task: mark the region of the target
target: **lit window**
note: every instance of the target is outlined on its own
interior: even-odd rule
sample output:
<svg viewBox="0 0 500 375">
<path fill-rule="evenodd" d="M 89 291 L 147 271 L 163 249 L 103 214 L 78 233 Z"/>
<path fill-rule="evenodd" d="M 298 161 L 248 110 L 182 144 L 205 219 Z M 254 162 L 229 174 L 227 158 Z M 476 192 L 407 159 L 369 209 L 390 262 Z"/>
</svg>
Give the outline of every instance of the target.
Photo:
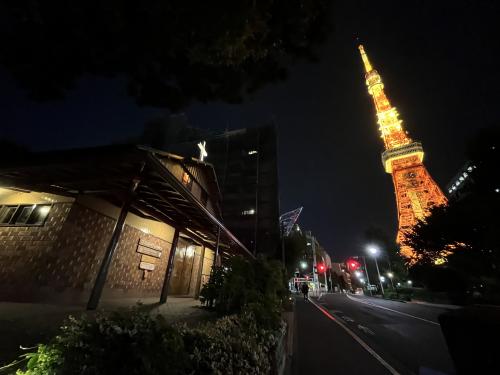
<svg viewBox="0 0 500 375">
<path fill-rule="evenodd" d="M 184 172 L 182 176 L 182 182 L 185 186 L 190 187 L 191 187 L 191 183 L 192 181 L 188 173 L 186 172 Z"/>
<path fill-rule="evenodd" d="M 473 170 L 472 166 L 469 166 L 467 169 L 467 171 L 471 172 Z"/>
<path fill-rule="evenodd" d="M 460 181 L 464 181 L 464 177 L 461 176 L 459 179 Z"/>
<path fill-rule="evenodd" d="M 255 213 L 255 209 L 250 209 L 249 210 L 245 210 L 241 213 L 245 216 L 252 215 L 256 214 Z"/>
<path fill-rule="evenodd" d="M 248 150 L 248 155 L 253 155 L 258 153 L 258 151 L 254 150 L 250 150 L 249 152 Z"/>
</svg>

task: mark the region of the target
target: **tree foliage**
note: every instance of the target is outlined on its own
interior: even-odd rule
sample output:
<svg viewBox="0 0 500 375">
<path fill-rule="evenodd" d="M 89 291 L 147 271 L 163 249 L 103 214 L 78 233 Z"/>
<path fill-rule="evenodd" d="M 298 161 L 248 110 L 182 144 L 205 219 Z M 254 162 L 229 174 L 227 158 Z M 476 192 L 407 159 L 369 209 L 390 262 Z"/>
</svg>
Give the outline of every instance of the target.
<svg viewBox="0 0 500 375">
<path fill-rule="evenodd" d="M 284 241 L 285 253 L 285 259 L 287 272 L 287 276 L 292 277 L 299 266 L 300 261 L 305 259 L 307 256 L 307 239 L 305 235 L 300 231 L 292 230 L 290 234 L 286 236 Z M 281 257 L 281 246 L 278 252 L 280 252 L 279 257 Z M 308 263 L 312 263 L 309 260 Z"/>
<path fill-rule="evenodd" d="M 175 110 L 187 105 L 193 99 L 202 101 L 219 100 L 230 102 L 241 102 L 244 92 L 253 92 L 265 84 L 284 79 L 287 74 L 287 66 L 293 58 L 313 58 L 313 45 L 323 40 L 327 30 L 328 0 L 216 0 L 208 1 L 186 0 L 77 0 L 71 1 L 7 0 L 0 3 L 0 61 L 35 99 L 44 100 L 64 97 L 68 90 L 74 87 L 77 79 L 89 74 L 111 77 L 121 77 L 126 80 L 129 94 L 135 98 L 138 104 L 165 107 Z"/>
<path fill-rule="evenodd" d="M 411 232 L 407 233 L 404 243 L 415 250 L 415 266 L 434 270 L 434 272 L 453 274 L 441 277 L 439 282 L 443 284 L 445 278 L 459 280 L 454 284 L 463 283 L 470 289 L 491 287 L 495 289 L 500 288 L 500 237 L 497 232 L 500 227 L 500 193 L 496 190 L 500 188 L 498 169 L 500 161 L 500 135 L 498 131 L 489 129 L 481 132 L 471 144 L 470 149 L 471 162 L 476 168 L 471 171 L 468 177 L 472 183 L 468 186 L 459 199 L 451 200 L 447 206 L 436 207 L 431 210 L 430 215 L 416 224 Z M 446 258 L 446 264 L 440 267 L 435 267 L 433 263 Z M 429 283 L 435 282 L 426 277 Z M 444 267 L 447 271 L 438 271 Z"/>
<path fill-rule="evenodd" d="M 286 287 L 286 282 L 281 261 L 261 259 L 249 260 L 237 256 L 231 258 L 221 267 L 214 267 L 209 281 L 202 289 L 200 294 L 205 304 L 212 305 L 219 314 L 223 315 L 236 314 L 244 312 L 251 312 L 255 317 L 259 325 L 269 328 L 275 328 L 279 325 L 281 320 L 280 315 L 283 305 L 288 294 Z"/>
</svg>

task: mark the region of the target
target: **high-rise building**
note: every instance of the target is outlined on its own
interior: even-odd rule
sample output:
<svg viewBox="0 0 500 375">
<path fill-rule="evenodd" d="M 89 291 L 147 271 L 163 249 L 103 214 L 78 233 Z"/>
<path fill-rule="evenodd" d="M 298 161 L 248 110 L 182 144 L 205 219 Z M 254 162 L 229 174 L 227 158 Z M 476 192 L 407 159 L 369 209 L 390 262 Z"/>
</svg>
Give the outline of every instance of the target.
<svg viewBox="0 0 500 375">
<path fill-rule="evenodd" d="M 200 146 L 206 152 L 205 161 L 214 166 L 222 197 L 221 207 L 224 220 L 226 224 L 245 245 L 249 249 L 255 253 L 275 254 L 278 250 L 280 234 L 279 223 L 279 204 L 277 158 L 277 137 L 275 127 L 271 125 L 226 131 L 218 135 L 199 136 L 196 141 L 190 141 L 171 145 L 169 149 L 181 155 L 199 158 Z"/>
<path fill-rule="evenodd" d="M 465 196 L 469 194 L 474 183 L 473 173 L 477 167 L 472 161 L 468 161 L 461 167 L 459 171 L 451 180 L 448 184 L 446 188 L 450 200 L 458 200 Z"/>
<path fill-rule="evenodd" d="M 398 217 L 398 227 L 397 242 L 401 243 L 405 231 L 409 230 L 418 220 L 423 218 L 432 206 L 446 204 L 447 200 L 444 194 L 430 175 L 423 163 L 424 151 L 421 143 L 412 140 L 403 128 L 397 109 L 391 105 L 384 91 L 384 86 L 379 74 L 372 66 L 362 44 L 358 47 L 364 64 L 366 84 L 374 103 L 381 136 L 384 142 L 385 149 L 382 154 L 382 163 L 386 172 L 392 175 L 397 203 Z M 404 245 L 401 249 L 402 255 L 410 257 L 413 251 Z"/>
<path fill-rule="evenodd" d="M 206 147 L 208 154 L 206 161 L 214 166 L 222 195 L 222 214 L 227 225 L 250 250 L 261 253 L 274 254 L 277 250 L 279 243 L 279 204 L 277 158 L 277 139 L 275 127 L 271 125 L 258 127 L 227 131 L 218 136 L 207 139 Z"/>
</svg>

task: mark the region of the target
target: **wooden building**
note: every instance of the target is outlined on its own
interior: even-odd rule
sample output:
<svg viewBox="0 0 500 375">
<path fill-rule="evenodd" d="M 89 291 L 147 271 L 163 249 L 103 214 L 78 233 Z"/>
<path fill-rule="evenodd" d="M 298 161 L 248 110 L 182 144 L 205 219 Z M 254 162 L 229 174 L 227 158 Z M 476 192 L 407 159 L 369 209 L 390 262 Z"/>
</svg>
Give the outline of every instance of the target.
<svg viewBox="0 0 500 375">
<path fill-rule="evenodd" d="M 37 301 L 86 302 L 89 309 L 96 309 L 101 298 L 137 297 L 142 298 L 156 296 L 164 303 L 168 294 L 197 297 L 201 286 L 208 279 L 213 262 L 237 254 L 252 257 L 252 253 L 223 225 L 217 179 L 211 165 L 192 158 L 186 158 L 140 146 L 108 146 L 103 147 L 30 154 L 17 160 L 0 162 L 0 300 Z"/>
</svg>

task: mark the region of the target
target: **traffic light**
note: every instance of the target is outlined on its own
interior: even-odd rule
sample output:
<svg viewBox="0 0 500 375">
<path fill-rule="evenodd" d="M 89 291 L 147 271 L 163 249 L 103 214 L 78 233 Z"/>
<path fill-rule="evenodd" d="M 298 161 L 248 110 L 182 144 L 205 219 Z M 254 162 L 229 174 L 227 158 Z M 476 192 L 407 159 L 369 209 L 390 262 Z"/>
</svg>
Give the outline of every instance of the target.
<svg viewBox="0 0 500 375">
<path fill-rule="evenodd" d="M 347 265 L 348 270 L 351 272 L 355 271 L 360 268 L 361 268 L 361 264 L 356 260 L 352 259 L 348 259 L 346 263 Z"/>
<path fill-rule="evenodd" d="M 324 264 L 323 263 L 319 263 L 317 266 L 317 269 L 319 273 L 321 273 L 325 272 L 326 268 Z"/>
</svg>

